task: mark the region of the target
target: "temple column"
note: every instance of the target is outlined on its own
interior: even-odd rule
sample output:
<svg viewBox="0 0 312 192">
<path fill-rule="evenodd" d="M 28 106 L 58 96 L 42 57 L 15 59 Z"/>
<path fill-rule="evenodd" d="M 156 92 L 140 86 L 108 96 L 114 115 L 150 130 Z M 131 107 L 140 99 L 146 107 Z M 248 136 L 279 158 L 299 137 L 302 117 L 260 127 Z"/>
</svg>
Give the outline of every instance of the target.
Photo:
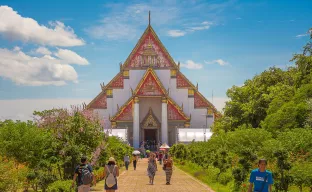
<svg viewBox="0 0 312 192">
<path fill-rule="evenodd" d="M 162 110 L 161 127 L 161 142 L 163 143 L 167 143 L 168 145 L 168 125 L 167 108 L 167 98 L 163 97 L 162 100 Z"/>
<path fill-rule="evenodd" d="M 136 97 L 134 99 L 134 103 L 133 120 L 133 146 L 136 150 L 137 149 L 141 146 L 139 146 L 140 143 L 139 142 L 140 138 L 139 140 L 140 133 L 139 135 L 140 131 L 139 120 L 139 99 L 140 98 Z"/>
</svg>

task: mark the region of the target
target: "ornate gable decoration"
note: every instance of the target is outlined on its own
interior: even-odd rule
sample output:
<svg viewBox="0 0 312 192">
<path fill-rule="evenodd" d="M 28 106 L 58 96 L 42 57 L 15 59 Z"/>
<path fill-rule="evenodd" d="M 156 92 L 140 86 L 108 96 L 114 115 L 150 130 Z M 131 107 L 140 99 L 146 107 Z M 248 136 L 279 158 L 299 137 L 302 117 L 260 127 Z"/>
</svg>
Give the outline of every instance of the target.
<svg viewBox="0 0 312 192">
<path fill-rule="evenodd" d="M 171 57 L 163 45 L 150 25 L 149 25 L 138 42 L 133 50 L 127 59 L 124 64 L 124 67 L 128 69 L 140 69 L 149 67 L 158 68 L 176 68 L 176 65 Z"/>
<path fill-rule="evenodd" d="M 135 95 L 140 96 L 162 96 L 167 94 L 167 93 L 156 74 L 152 68 L 148 68 L 145 74 L 138 85 L 135 91 L 134 90 Z"/>
<path fill-rule="evenodd" d="M 111 118 L 111 121 L 115 121 L 120 122 L 120 121 L 122 122 L 133 121 L 133 102 L 134 102 L 132 98 L 129 100 L 123 105 L 115 115 L 115 116 Z"/>
<path fill-rule="evenodd" d="M 190 119 L 184 114 L 184 113 L 181 108 L 174 103 L 173 100 L 169 99 L 168 100 L 167 108 L 168 112 L 168 120 L 185 121 Z"/>
<path fill-rule="evenodd" d="M 124 87 L 124 82 L 123 73 L 118 73 L 108 84 L 106 87 L 106 88 L 117 89 L 123 89 Z"/>
<path fill-rule="evenodd" d="M 105 92 L 101 92 L 89 105 L 87 108 L 96 109 L 107 109 L 107 96 Z"/>
<path fill-rule="evenodd" d="M 152 110 L 152 108 L 150 108 L 148 113 L 144 119 L 143 120 L 141 124 L 144 128 L 158 128 L 160 127 L 160 123 L 157 118 L 154 114 Z"/>
<path fill-rule="evenodd" d="M 181 72 L 178 72 L 176 76 L 176 80 L 177 88 L 191 88 L 195 86 L 192 86 L 192 85 Z"/>
</svg>

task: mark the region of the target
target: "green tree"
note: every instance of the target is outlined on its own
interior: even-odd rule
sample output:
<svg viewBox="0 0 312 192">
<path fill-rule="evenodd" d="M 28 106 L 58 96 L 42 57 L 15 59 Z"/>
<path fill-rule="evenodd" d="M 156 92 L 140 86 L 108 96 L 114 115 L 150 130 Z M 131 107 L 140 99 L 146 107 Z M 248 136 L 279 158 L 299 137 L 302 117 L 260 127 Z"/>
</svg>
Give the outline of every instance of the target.
<svg viewBox="0 0 312 192">
<path fill-rule="evenodd" d="M 61 179 L 71 179 L 75 168 L 77 164 L 79 164 L 81 156 L 85 155 L 91 159 L 93 150 L 94 152 L 98 146 L 100 146 L 105 137 L 102 131 L 100 120 L 91 112 L 87 111 L 83 111 L 75 106 L 72 110 L 60 109 L 47 110 L 40 112 L 33 112 L 37 119 L 36 123 L 40 127 L 51 132 L 56 141 L 55 144 L 56 148 L 56 156 L 58 159 L 57 163 L 59 171 L 58 172 L 64 175 L 60 175 Z M 63 168 L 63 171 L 60 169 Z"/>
<path fill-rule="evenodd" d="M 293 183 L 299 188 L 300 192 L 304 191 L 303 190 L 303 186 L 306 186 L 311 188 L 312 191 L 312 186 L 310 182 L 311 182 L 312 178 L 312 163 L 310 162 L 298 162 L 292 167 L 290 171 L 290 175 L 292 176 Z"/>
</svg>

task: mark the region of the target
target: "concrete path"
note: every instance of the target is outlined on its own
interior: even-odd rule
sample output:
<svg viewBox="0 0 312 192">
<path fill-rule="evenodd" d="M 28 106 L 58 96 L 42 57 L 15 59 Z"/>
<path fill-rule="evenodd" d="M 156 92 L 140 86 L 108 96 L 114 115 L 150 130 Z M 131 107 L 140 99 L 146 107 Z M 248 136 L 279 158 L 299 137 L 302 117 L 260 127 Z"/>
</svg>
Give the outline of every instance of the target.
<svg viewBox="0 0 312 192">
<path fill-rule="evenodd" d="M 215 192 L 206 185 L 195 179 L 181 170 L 175 167 L 173 173 L 171 181 L 171 185 L 165 185 L 165 173 L 162 168 L 158 163 L 158 170 L 155 177 L 154 185 L 149 185 L 149 179 L 147 175 L 147 159 L 140 159 L 137 166 L 137 170 L 135 172 L 131 164 L 128 171 L 123 171 L 120 175 L 118 179 L 118 192 L 127 192 L 131 191 L 140 192 L 204 192 L 202 191 L 209 192 Z"/>
</svg>

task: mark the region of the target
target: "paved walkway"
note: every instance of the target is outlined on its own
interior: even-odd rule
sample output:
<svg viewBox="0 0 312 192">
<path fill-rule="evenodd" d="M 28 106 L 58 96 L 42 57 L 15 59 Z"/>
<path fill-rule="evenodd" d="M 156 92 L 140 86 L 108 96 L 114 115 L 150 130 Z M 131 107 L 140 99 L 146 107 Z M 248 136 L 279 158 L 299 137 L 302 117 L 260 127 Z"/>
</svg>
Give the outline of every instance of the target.
<svg viewBox="0 0 312 192">
<path fill-rule="evenodd" d="M 123 171 L 120 175 L 118 179 L 118 192 L 127 192 L 131 191 L 140 192 L 204 192 L 202 191 L 209 192 L 214 192 L 209 187 L 195 179 L 181 170 L 175 167 L 173 173 L 171 181 L 171 185 L 165 185 L 165 173 L 162 168 L 158 163 L 158 170 L 155 177 L 154 185 L 149 185 L 149 179 L 147 175 L 147 159 L 143 159 L 139 160 L 136 171 L 134 171 L 132 165 L 130 166 L 128 171 Z"/>
</svg>

